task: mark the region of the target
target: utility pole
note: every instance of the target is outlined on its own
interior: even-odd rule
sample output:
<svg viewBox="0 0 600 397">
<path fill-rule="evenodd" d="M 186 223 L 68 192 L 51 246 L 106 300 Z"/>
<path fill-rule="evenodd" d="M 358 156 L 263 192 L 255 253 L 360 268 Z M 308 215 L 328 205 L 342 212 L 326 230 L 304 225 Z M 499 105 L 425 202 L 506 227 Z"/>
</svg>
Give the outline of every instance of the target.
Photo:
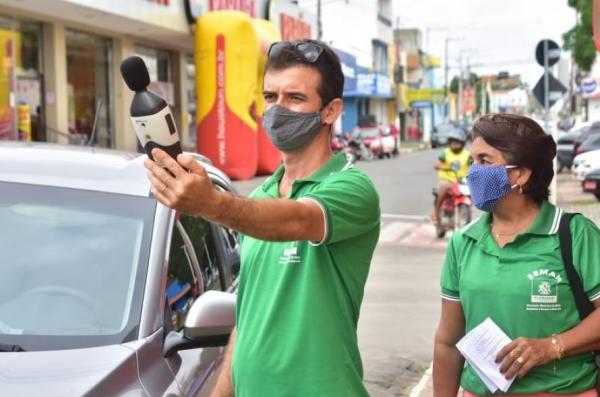
<svg viewBox="0 0 600 397">
<path fill-rule="evenodd" d="M 445 117 L 446 121 L 449 121 L 449 111 L 448 90 L 448 75 L 449 71 L 448 56 L 448 43 L 450 39 L 451 38 L 447 37 L 445 39 L 445 67 L 444 94 L 444 109 Z"/>
<path fill-rule="evenodd" d="M 449 41 L 460 41 L 465 39 L 462 37 L 457 38 L 448 36 L 445 39 L 445 70 L 444 93 L 445 115 L 446 121 L 449 121 L 450 114 L 449 97 L 448 93 L 449 87 L 448 74 L 449 76 L 449 64 L 448 60 L 449 56 Z"/>
<path fill-rule="evenodd" d="M 318 40 L 320 41 L 322 38 L 322 24 L 321 5 L 321 0 L 317 0 L 317 24 Z"/>
<path fill-rule="evenodd" d="M 457 121 L 461 121 L 463 119 L 462 114 L 463 102 L 462 98 L 463 94 L 463 71 L 462 54 L 459 58 L 459 69 L 458 90 L 458 102 L 457 117 Z"/>
</svg>

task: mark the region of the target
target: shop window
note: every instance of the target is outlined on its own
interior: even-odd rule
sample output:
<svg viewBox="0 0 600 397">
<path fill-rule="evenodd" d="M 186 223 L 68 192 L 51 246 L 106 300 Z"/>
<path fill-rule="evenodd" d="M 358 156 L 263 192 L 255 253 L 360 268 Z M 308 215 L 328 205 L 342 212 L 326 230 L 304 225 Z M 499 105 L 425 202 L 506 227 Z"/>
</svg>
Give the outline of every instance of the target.
<svg viewBox="0 0 600 397">
<path fill-rule="evenodd" d="M 109 148 L 113 146 L 113 137 L 110 111 L 111 107 L 110 96 L 110 69 L 111 43 L 109 39 L 86 33 L 70 30 L 66 30 L 67 61 L 68 125 L 70 143 L 95 145 Z"/>
<path fill-rule="evenodd" d="M 372 40 L 373 64 L 373 68 L 376 73 L 387 74 L 388 72 L 388 51 L 387 44 L 378 40 Z"/>
<path fill-rule="evenodd" d="M 175 106 L 174 93 L 174 88 L 172 78 L 171 53 L 167 50 L 138 45 L 135 49 L 136 54 L 144 60 L 148 70 L 151 82 L 149 88 L 155 91 L 165 98 L 165 99 L 171 106 Z"/>
<path fill-rule="evenodd" d="M 41 24 L 0 17 L 0 58 L 2 62 L 0 69 L 0 140 L 46 141 L 46 134 L 44 123 L 42 94 L 43 90 L 41 74 Z"/>
</svg>

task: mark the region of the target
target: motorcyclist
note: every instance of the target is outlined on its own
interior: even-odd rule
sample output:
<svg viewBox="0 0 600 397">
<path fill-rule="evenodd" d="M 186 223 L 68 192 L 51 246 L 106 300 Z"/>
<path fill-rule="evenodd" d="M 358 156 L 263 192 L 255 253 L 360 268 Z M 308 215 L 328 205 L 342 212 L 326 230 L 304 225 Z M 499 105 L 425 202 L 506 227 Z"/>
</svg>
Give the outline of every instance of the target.
<svg viewBox="0 0 600 397">
<path fill-rule="evenodd" d="M 437 199 L 435 204 L 434 213 L 432 217 L 432 222 L 437 223 L 439 219 L 439 213 L 441 204 L 451 188 L 454 182 L 463 178 L 467 175 L 470 162 L 470 152 L 465 148 L 466 136 L 462 130 L 456 129 L 450 132 L 448 139 L 450 144 L 445 150 L 441 152 L 435 163 L 434 167 L 438 171 Z"/>
</svg>

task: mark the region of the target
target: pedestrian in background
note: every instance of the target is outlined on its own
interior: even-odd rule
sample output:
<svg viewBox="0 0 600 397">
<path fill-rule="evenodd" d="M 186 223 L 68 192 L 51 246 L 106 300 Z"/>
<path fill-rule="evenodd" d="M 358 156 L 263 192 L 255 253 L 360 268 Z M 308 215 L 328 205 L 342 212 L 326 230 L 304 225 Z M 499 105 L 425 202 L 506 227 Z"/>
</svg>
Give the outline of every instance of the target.
<svg viewBox="0 0 600 397">
<path fill-rule="evenodd" d="M 464 366 L 464 360 L 455 345 L 465 334 L 489 317 L 513 340 L 498 353 L 497 362 L 502 362 L 501 371 L 507 379 L 516 378 L 508 391 L 509 395 L 548 396 L 596 396 L 597 369 L 591 352 L 600 348 L 600 310 L 595 310 L 581 322 L 562 258 L 558 232 L 563 211 L 548 202 L 550 183 L 553 177 L 553 159 L 556 154 L 556 144 L 535 121 L 523 116 L 504 114 L 490 114 L 478 119 L 471 130 L 473 141 L 471 152 L 474 163 L 467 176 L 475 206 L 488 213 L 452 236 L 441 277 L 442 299 L 442 313 L 435 339 L 433 375 L 435 397 L 456 396 L 461 384 L 467 396 L 491 394 L 470 365 Z M 588 298 L 596 309 L 600 304 L 600 231 L 592 221 L 578 215 L 571 222 L 573 263 Z"/>
<path fill-rule="evenodd" d="M 307 40 L 275 43 L 269 49 L 263 88 L 266 109 L 263 125 L 272 142 L 282 153 L 283 165 L 246 199 L 218 191 L 210 182 L 203 167 L 187 156 L 180 155 L 176 162 L 157 149 L 153 154 L 174 176 L 151 161 L 146 162 L 157 198 L 167 206 L 225 225 L 242 233 L 241 270 L 237 301 L 237 322 L 213 396 L 264 397 L 279 396 L 296 397 L 360 397 L 368 395 L 362 381 L 362 364 L 357 343 L 356 328 L 371 259 L 378 240 L 380 225 L 379 197 L 370 179 L 346 160 L 344 153 L 332 156 L 330 145 L 331 127 L 341 114 L 344 79 L 339 59 L 331 49 L 323 43 Z"/>
</svg>

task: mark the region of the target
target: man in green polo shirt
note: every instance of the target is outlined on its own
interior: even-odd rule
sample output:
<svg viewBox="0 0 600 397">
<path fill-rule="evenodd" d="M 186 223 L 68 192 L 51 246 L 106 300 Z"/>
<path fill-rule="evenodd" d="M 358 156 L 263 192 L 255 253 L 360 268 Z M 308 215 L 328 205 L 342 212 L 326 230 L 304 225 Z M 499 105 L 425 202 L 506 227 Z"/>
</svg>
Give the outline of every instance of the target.
<svg viewBox="0 0 600 397">
<path fill-rule="evenodd" d="M 370 179 L 347 161 L 343 154 L 333 156 L 330 149 L 331 127 L 342 112 L 343 76 L 339 59 L 330 48 L 320 42 L 306 41 L 278 42 L 271 46 L 265 74 L 263 94 L 266 106 L 263 125 L 271 141 L 282 153 L 282 166 L 246 200 L 214 190 L 203 168 L 187 156 L 180 156 L 176 162 L 159 150 L 153 152 L 154 157 L 165 165 L 173 176 L 149 160 L 146 164 L 156 197 L 165 204 L 184 212 L 198 215 L 242 232 L 242 261 L 237 303 L 237 322 L 213 396 L 262 397 L 278 396 L 303 397 L 368 396 L 362 381 L 362 365 L 357 343 L 356 330 L 364 288 L 380 227 L 379 196 Z"/>
</svg>

